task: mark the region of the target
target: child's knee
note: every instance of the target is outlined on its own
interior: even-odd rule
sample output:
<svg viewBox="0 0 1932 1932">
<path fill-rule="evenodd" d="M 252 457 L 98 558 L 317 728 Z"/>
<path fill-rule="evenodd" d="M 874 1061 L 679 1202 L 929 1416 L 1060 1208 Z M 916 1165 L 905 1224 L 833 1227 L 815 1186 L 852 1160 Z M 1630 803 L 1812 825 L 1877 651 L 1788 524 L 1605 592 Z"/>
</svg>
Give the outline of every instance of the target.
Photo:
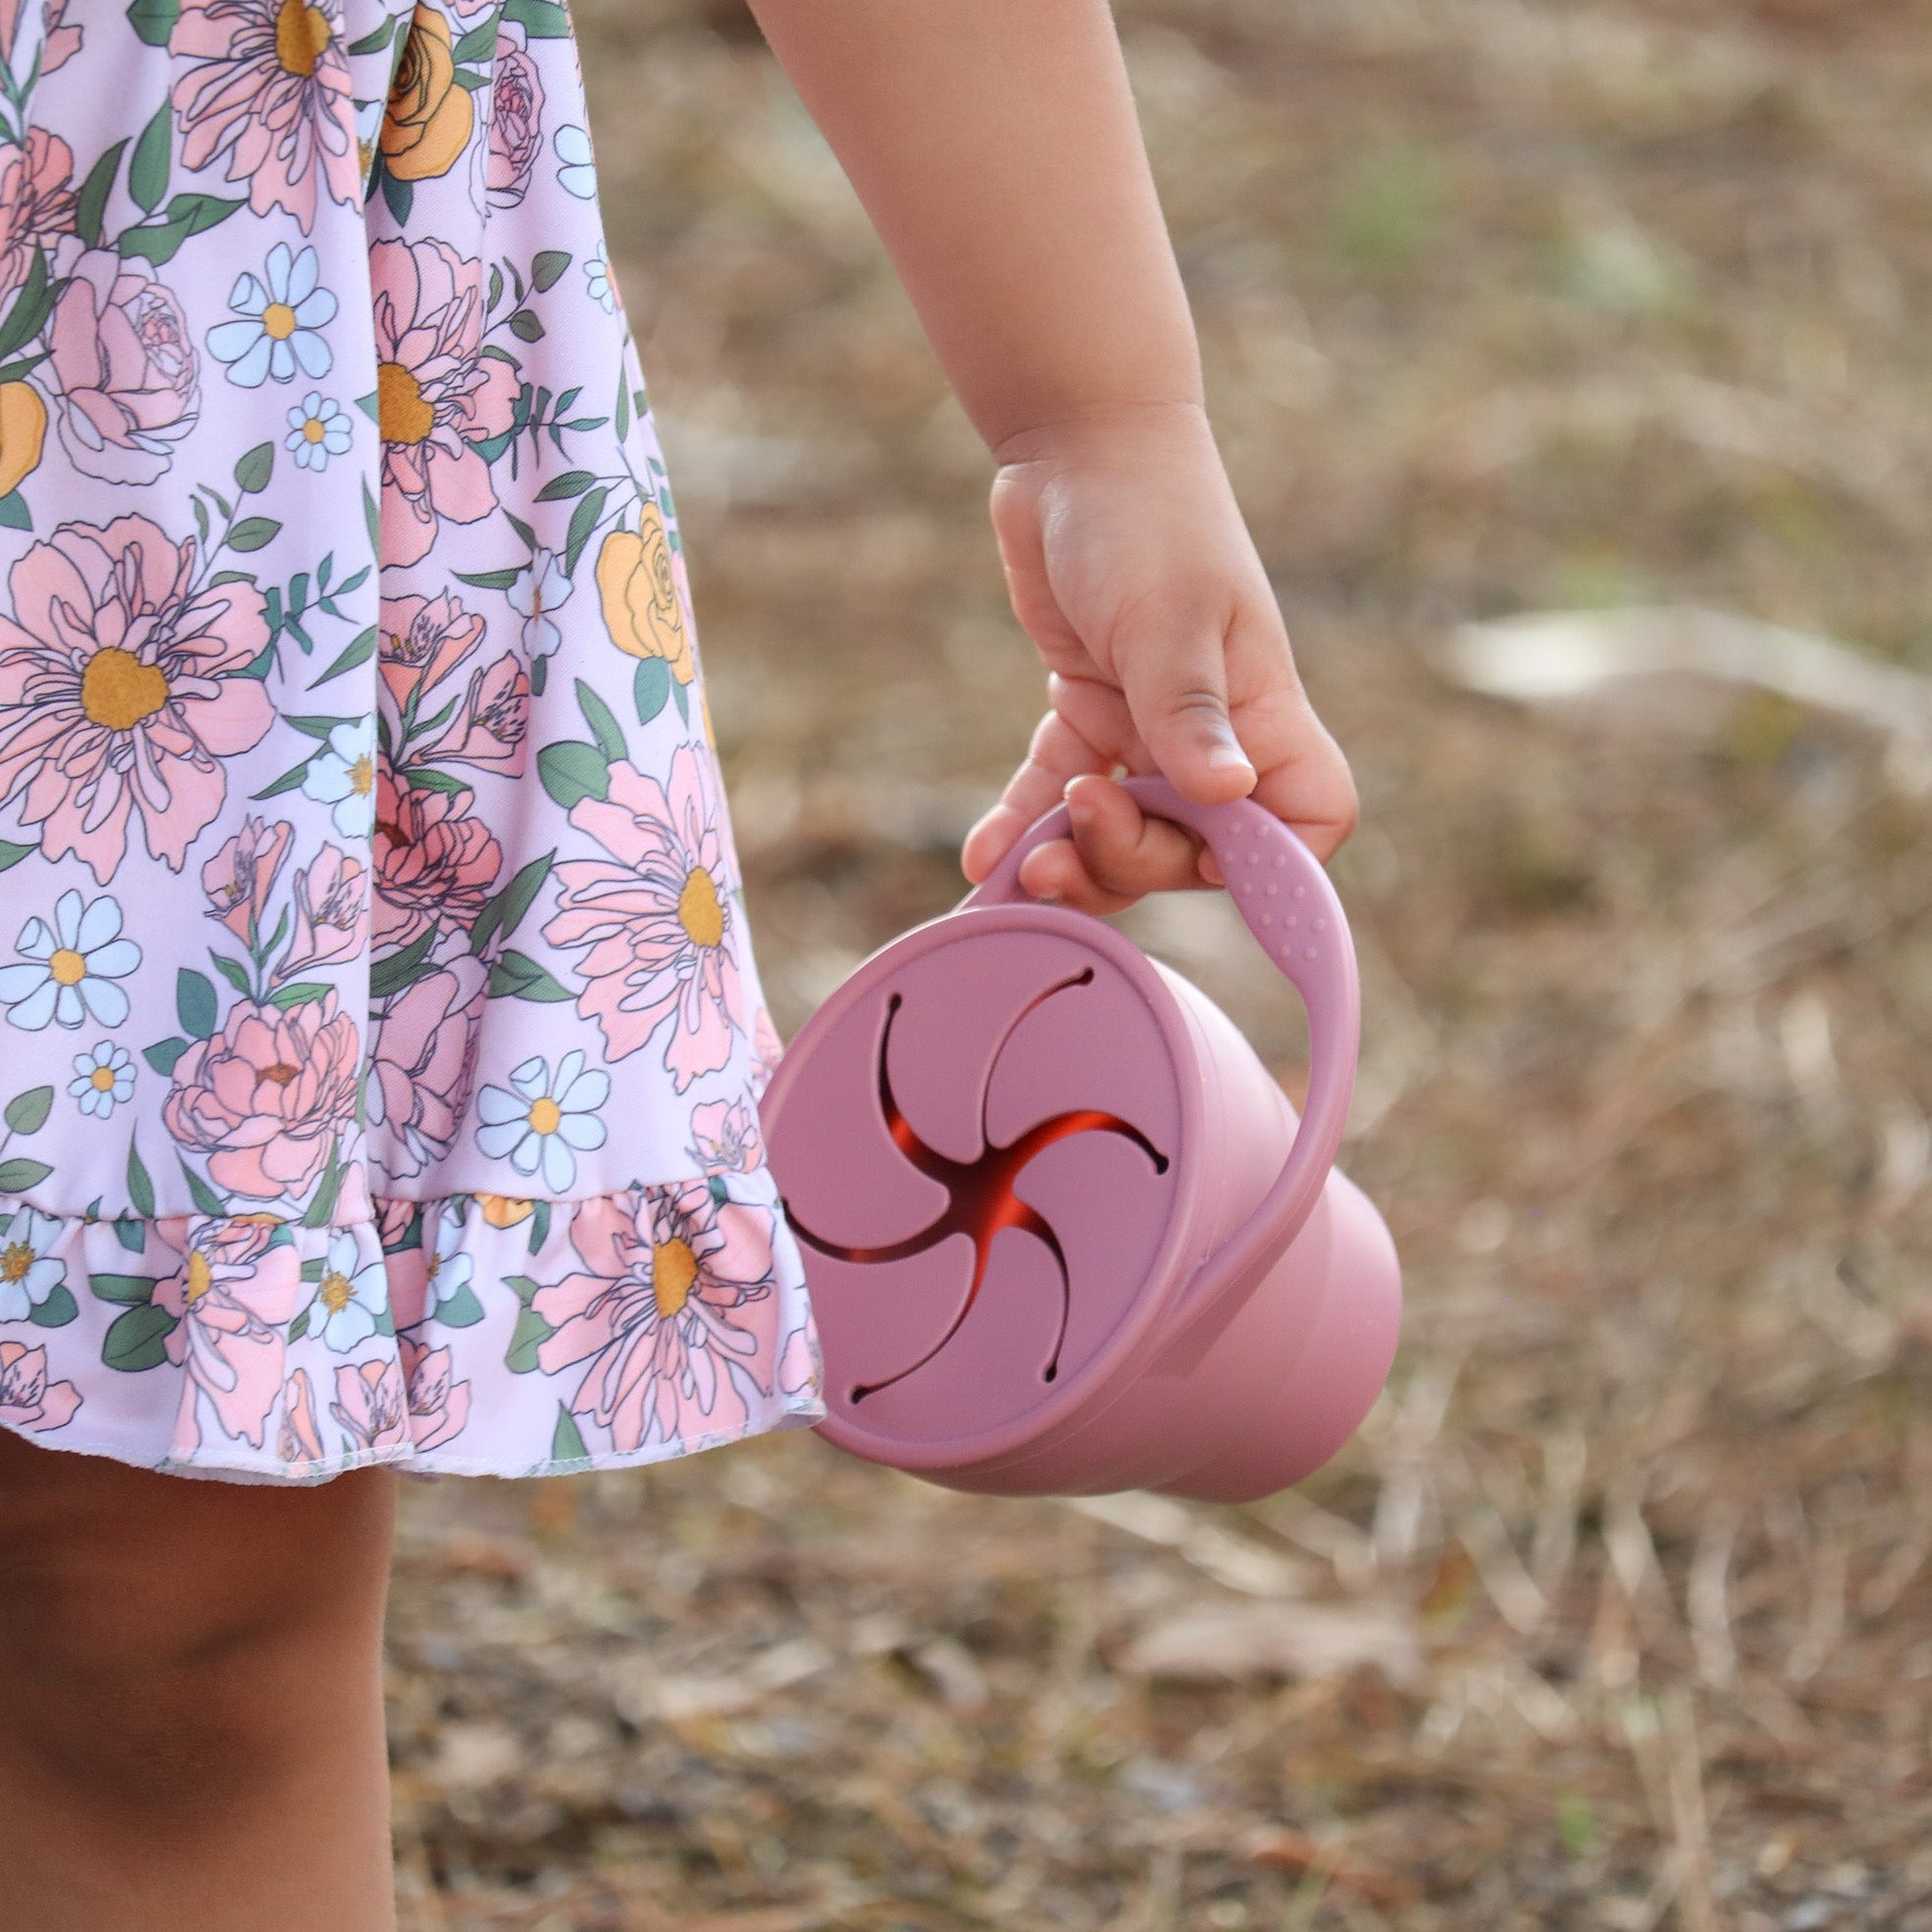
<svg viewBox="0 0 1932 1932">
<path fill-rule="evenodd" d="M 0 1443 L 0 1744 L 20 1774 L 69 1787 L 106 1808 L 173 1813 L 273 1783 L 313 1752 L 314 1727 L 342 1722 L 345 1703 L 369 1699 L 379 1665 L 388 1502 L 385 1479 L 343 1478 L 328 1492 L 286 1493 L 226 1489 L 106 1467 L 79 1470 L 20 1468 L 20 1453 Z"/>
</svg>

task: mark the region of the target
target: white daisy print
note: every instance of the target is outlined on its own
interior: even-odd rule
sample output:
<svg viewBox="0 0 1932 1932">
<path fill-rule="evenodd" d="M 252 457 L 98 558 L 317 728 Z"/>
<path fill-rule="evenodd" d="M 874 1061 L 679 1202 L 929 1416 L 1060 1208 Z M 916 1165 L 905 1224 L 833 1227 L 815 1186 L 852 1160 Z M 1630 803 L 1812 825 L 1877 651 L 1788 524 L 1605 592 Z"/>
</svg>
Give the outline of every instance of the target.
<svg viewBox="0 0 1932 1932">
<path fill-rule="evenodd" d="M 510 1088 L 483 1087 L 476 1106 L 482 1124 L 475 1138 L 479 1149 L 492 1158 L 508 1158 L 515 1172 L 526 1177 L 542 1172 L 543 1186 L 558 1195 L 575 1186 L 577 1171 L 575 1150 L 592 1150 L 604 1145 L 608 1132 L 596 1113 L 608 1098 L 611 1077 L 601 1069 L 584 1071 L 584 1053 L 575 1050 L 561 1058 L 553 1077 L 543 1058 L 530 1058 L 510 1072 Z"/>
<path fill-rule="evenodd" d="M 310 761 L 301 788 L 306 798 L 335 807 L 332 816 L 336 831 L 347 838 L 367 837 L 373 825 L 376 788 L 375 720 L 371 717 L 342 722 L 333 728 L 324 747 Z"/>
<path fill-rule="evenodd" d="M 588 294 L 606 314 L 614 314 L 619 304 L 618 294 L 610 275 L 607 258 L 600 250 L 587 258 L 583 264 L 588 287 Z"/>
<path fill-rule="evenodd" d="M 293 454 L 297 466 L 321 471 L 332 458 L 347 453 L 353 441 L 353 419 L 336 402 L 312 391 L 300 406 L 289 409 L 287 419 L 289 429 L 283 447 Z"/>
<path fill-rule="evenodd" d="M 388 1308 L 386 1269 L 380 1256 L 363 1267 L 353 1229 L 338 1229 L 331 1237 L 310 1312 L 308 1333 L 319 1337 L 335 1352 L 347 1352 L 377 1332 L 379 1320 Z"/>
<path fill-rule="evenodd" d="M 67 1085 L 67 1094 L 78 1101 L 82 1113 L 103 1119 L 132 1096 L 136 1078 L 134 1060 L 128 1050 L 103 1040 L 91 1049 L 73 1057 L 74 1077 Z"/>
<path fill-rule="evenodd" d="M 243 388 L 259 388 L 264 381 L 291 382 L 299 372 L 314 380 L 330 373 L 333 351 L 318 331 L 335 317 L 339 305 L 333 293 L 319 286 L 320 269 L 316 250 L 305 247 L 298 257 L 285 242 L 276 244 L 266 259 L 262 278 L 245 271 L 234 284 L 228 306 L 245 319 L 219 324 L 208 333 L 207 346 L 216 359 L 227 365 L 228 382 Z"/>
<path fill-rule="evenodd" d="M 0 1237 L 0 1323 L 28 1319 L 33 1309 L 44 1305 L 57 1287 L 64 1281 L 65 1264 L 52 1253 L 62 1233 L 62 1222 L 24 1206 L 12 1216 Z"/>
<path fill-rule="evenodd" d="M 77 1029 L 86 1018 L 110 1028 L 126 1021 L 131 1007 L 126 992 L 115 983 L 136 971 L 142 957 L 140 946 L 121 937 L 122 909 L 110 896 L 85 902 L 79 890 L 69 889 L 56 903 L 53 926 L 35 916 L 22 928 L 16 949 L 28 962 L 0 969 L 0 1004 L 7 1005 L 9 1024 L 27 1031 L 41 1031 L 51 1023 Z"/>
<path fill-rule="evenodd" d="M 560 163 L 557 178 L 566 192 L 580 199 L 590 200 L 596 196 L 596 181 L 592 159 L 590 137 L 584 127 L 569 123 L 557 129 L 552 142 Z"/>
<path fill-rule="evenodd" d="M 514 579 L 505 593 L 509 605 L 523 618 L 522 640 L 525 651 L 533 660 L 557 650 L 563 634 L 549 615 L 568 601 L 574 587 L 573 581 L 564 571 L 555 552 L 540 547 L 533 556 L 530 565 Z"/>
</svg>

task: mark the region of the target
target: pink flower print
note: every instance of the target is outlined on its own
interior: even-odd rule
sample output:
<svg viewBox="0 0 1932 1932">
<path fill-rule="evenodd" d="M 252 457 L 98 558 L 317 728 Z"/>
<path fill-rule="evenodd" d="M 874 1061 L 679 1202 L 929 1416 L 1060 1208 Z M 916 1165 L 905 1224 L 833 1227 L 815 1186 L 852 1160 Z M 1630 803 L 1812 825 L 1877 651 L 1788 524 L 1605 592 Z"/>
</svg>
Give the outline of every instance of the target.
<svg viewBox="0 0 1932 1932">
<path fill-rule="evenodd" d="M 482 357 L 481 264 L 436 239 L 410 243 L 385 237 L 370 249 L 378 372 L 379 424 L 382 447 L 382 554 L 385 565 L 405 566 L 421 560 L 434 543 L 439 518 L 465 524 L 479 521 L 499 506 L 485 460 L 473 443 L 510 430 L 519 383 L 506 363 Z"/>
<path fill-rule="evenodd" d="M 369 874 L 366 865 L 333 846 L 324 845 L 311 865 L 296 872 L 294 884 L 294 939 L 277 972 L 288 980 L 302 972 L 356 954 L 363 946 L 369 923 Z"/>
<path fill-rule="evenodd" d="M 468 790 L 454 792 L 412 784 L 385 766 L 381 770 L 373 851 L 378 879 L 373 920 L 376 943 L 385 950 L 409 945 L 432 923 L 466 930 L 473 924 L 503 866 L 502 849 L 486 825 L 471 814 L 475 796 Z"/>
<path fill-rule="evenodd" d="M 60 392 L 60 440 L 69 460 L 82 473 L 113 483 L 136 485 L 154 482 L 172 465 L 174 450 L 198 421 L 198 358 L 178 298 L 140 262 L 103 250 L 81 255 L 55 304 L 47 338 L 52 375 Z"/>
<path fill-rule="evenodd" d="M 398 1339 L 415 1443 L 419 1452 L 434 1448 L 458 1435 L 466 1424 L 470 1397 L 470 1384 L 453 1381 L 453 1356 L 449 1348 L 432 1348 L 405 1335 Z"/>
<path fill-rule="evenodd" d="M 306 1370 L 299 1368 L 290 1374 L 284 1386 L 277 1443 L 280 1460 L 294 1471 L 309 1469 L 322 1462 L 323 1450 L 315 1414 L 313 1392 Z"/>
<path fill-rule="evenodd" d="M 530 174 L 543 146 L 542 120 L 544 95 L 537 65 L 524 47 L 510 37 L 509 29 L 501 27 L 491 98 L 487 181 L 488 200 L 494 206 L 505 208 L 520 204 L 524 197 Z"/>
<path fill-rule="evenodd" d="M 196 544 L 176 545 L 146 518 L 128 516 L 103 527 L 67 523 L 18 559 L 9 575 L 15 615 L 0 618 L 0 792 L 27 825 L 39 825 L 44 857 L 77 856 L 105 883 L 125 858 L 130 819 L 139 813 L 149 853 L 180 871 L 190 843 L 219 814 L 228 790 L 221 761 L 254 747 L 272 723 L 273 708 L 261 680 L 242 674 L 269 640 L 262 592 L 241 580 L 191 590 Z"/>
<path fill-rule="evenodd" d="M 543 930 L 553 946 L 586 948 L 579 968 L 586 983 L 578 1002 L 580 1012 L 599 1022 L 613 1060 L 636 1052 L 666 1019 L 673 1023 L 664 1062 L 680 1094 L 699 1076 L 725 1067 L 742 1025 L 741 986 L 733 934 L 733 872 L 709 762 L 687 745 L 672 758 L 669 791 L 626 763 L 612 766 L 608 800 L 584 798 L 569 812 L 572 825 L 595 838 L 616 861 L 573 861 L 558 865 L 559 910 Z"/>
<path fill-rule="evenodd" d="M 699 1105 L 691 1116 L 693 1142 L 690 1151 L 705 1175 L 754 1171 L 762 1162 L 763 1152 L 757 1122 L 748 1106 L 742 1100 L 718 1100 Z"/>
<path fill-rule="evenodd" d="M 530 699 L 529 678 L 520 662 L 507 652 L 488 666 L 473 672 L 462 704 L 441 737 L 416 754 L 439 765 L 456 763 L 500 770 L 509 777 L 520 776 L 525 764 L 525 744 Z"/>
<path fill-rule="evenodd" d="M 589 1365 L 569 1407 L 610 1429 L 615 1448 L 623 1453 L 690 1436 L 738 1433 L 750 1424 L 750 1395 L 771 1393 L 776 1337 L 771 1214 L 762 1208 L 714 1201 L 706 1184 L 642 1187 L 628 1197 L 601 1196 L 578 1205 L 570 1235 L 586 1270 L 537 1291 L 530 1305 L 555 1331 L 539 1347 L 539 1367 L 551 1376 L 581 1361 Z"/>
<path fill-rule="evenodd" d="M 447 593 L 432 599 L 413 595 L 382 600 L 380 627 L 380 669 L 383 687 L 399 714 L 407 715 L 413 701 L 420 704 L 423 696 L 477 647 L 486 631 L 484 618 L 466 610 L 457 596 Z"/>
<path fill-rule="evenodd" d="M 210 914 L 245 944 L 249 944 L 266 908 L 270 893 L 294 830 L 287 821 L 268 825 L 260 818 L 251 816 L 202 867 L 202 885 L 211 903 Z"/>
<path fill-rule="evenodd" d="M 317 5 L 299 0 L 185 0 L 168 45 L 171 55 L 193 62 L 175 84 L 172 98 L 182 135 L 181 164 L 194 172 L 227 156 L 226 181 L 247 182 L 251 211 L 260 217 L 284 209 L 306 234 L 312 231 L 321 191 L 338 203 L 353 203 L 360 189 L 348 63 L 338 29 L 338 0 Z"/>
<path fill-rule="evenodd" d="M 336 1378 L 337 1398 L 331 1405 L 331 1414 L 354 1442 L 367 1450 L 405 1446 L 410 1442 L 406 1390 L 399 1362 L 392 1358 L 339 1368 Z"/>
<path fill-rule="evenodd" d="M 808 1323 L 791 1332 L 781 1353 L 778 1380 L 779 1389 L 786 1394 L 793 1396 L 816 1392 L 820 1388 L 823 1373 L 820 1353 L 812 1328 Z"/>
<path fill-rule="evenodd" d="M 370 1120 L 385 1130 L 382 1166 L 399 1179 L 413 1176 L 448 1151 L 463 1122 L 474 1076 L 474 1040 L 486 995 L 488 972 L 481 962 L 464 954 L 416 982 L 391 1001 L 376 1026 L 369 1092 Z"/>
<path fill-rule="evenodd" d="M 0 1341 L 0 1425 L 35 1432 L 48 1432 L 65 1426 L 83 1402 L 74 1383 L 49 1380 L 46 1348 L 10 1341 Z"/>
<path fill-rule="evenodd" d="M 785 1051 L 783 1042 L 766 1007 L 761 1003 L 755 1016 L 752 1030 L 751 1074 L 754 1097 L 761 1097 L 777 1069 Z"/>
<path fill-rule="evenodd" d="M 152 1301 L 178 1318 L 166 1344 L 169 1359 L 185 1368 L 193 1389 L 206 1398 L 223 1433 L 261 1448 L 283 1384 L 286 1327 L 305 1295 L 298 1252 L 276 1221 L 268 1217 L 170 1223 L 171 1239 L 186 1233 L 181 1270 L 156 1285 Z M 178 1424 L 176 1453 L 189 1455 L 201 1442 L 196 1401 L 188 1401 Z"/>
<path fill-rule="evenodd" d="M 37 251 L 51 255 L 59 238 L 73 231 L 77 201 L 71 183 L 73 156 L 66 142 L 43 128 L 28 127 L 23 147 L 11 141 L 0 142 L 0 305 L 4 305 L 25 282 Z"/>
<path fill-rule="evenodd" d="M 83 28 L 62 24 L 69 0 L 48 0 L 39 10 L 41 35 L 37 72 L 42 79 L 50 75 L 81 49 Z M 19 28 L 23 7 L 31 7 L 31 0 L 0 0 L 0 58 L 18 70 L 24 70 L 26 63 L 17 60 Z"/>
<path fill-rule="evenodd" d="M 357 1027 L 338 1007 L 333 989 L 323 1000 L 304 1002 L 286 1010 L 238 999 L 214 1038 L 193 1044 L 177 1065 L 164 1112 L 165 1125 L 183 1150 L 207 1158 L 209 1177 L 222 1190 L 258 1200 L 301 1199 L 318 1178 L 335 1145 L 353 1128 L 360 1072 Z"/>
</svg>

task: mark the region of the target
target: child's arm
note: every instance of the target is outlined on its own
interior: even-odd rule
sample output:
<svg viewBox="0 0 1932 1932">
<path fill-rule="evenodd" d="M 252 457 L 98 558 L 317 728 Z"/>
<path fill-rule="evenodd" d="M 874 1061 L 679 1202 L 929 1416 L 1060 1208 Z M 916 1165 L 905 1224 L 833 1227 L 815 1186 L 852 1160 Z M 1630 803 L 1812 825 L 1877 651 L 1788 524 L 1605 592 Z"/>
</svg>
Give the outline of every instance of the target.
<svg viewBox="0 0 1932 1932">
<path fill-rule="evenodd" d="M 1352 826 L 1356 802 L 1346 763 L 1303 696 L 1276 603 L 1231 494 L 1203 412 L 1197 348 L 1105 0 L 750 0 L 768 39 L 863 197 L 967 412 L 998 462 L 991 507 L 1016 612 L 1050 670 L 1049 709 L 1001 802 L 968 836 L 967 873 L 982 878 L 1024 828 L 1082 774 L 1157 769 L 1203 803 L 1254 793 L 1327 857 Z M 1188 835 L 1143 817 L 1120 788 L 1097 777 L 1071 788 L 1076 841 L 1041 847 L 1024 868 L 1028 890 L 1098 909 L 1205 875 Z"/>
</svg>

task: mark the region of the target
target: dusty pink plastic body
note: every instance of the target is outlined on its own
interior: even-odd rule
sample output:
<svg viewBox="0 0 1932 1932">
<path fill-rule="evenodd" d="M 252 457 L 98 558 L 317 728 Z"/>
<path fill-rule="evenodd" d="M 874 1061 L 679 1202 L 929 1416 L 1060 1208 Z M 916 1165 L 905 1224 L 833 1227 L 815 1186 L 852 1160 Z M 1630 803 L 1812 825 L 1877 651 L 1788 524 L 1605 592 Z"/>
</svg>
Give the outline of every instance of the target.
<svg viewBox="0 0 1932 1932">
<path fill-rule="evenodd" d="M 1157 780 L 1132 780 L 1145 806 L 1203 832 L 1252 931 L 1301 992 L 1310 1019 L 1310 1085 L 1302 1120 L 1230 1021 L 1202 993 L 1095 918 L 1015 900 L 1020 858 L 1066 827 L 1065 812 L 1048 815 L 963 907 L 902 938 L 865 962 L 814 1016 L 783 1060 L 762 1109 L 770 1157 L 802 1249 L 825 1351 L 829 1414 L 820 1432 L 851 1453 L 960 1489 L 1011 1494 L 1094 1493 L 1143 1487 L 1215 1501 L 1252 1500 L 1299 1481 L 1334 1454 L 1362 1420 L 1388 1375 L 1400 1320 L 1399 1269 L 1389 1233 L 1369 1201 L 1333 1166 L 1353 1080 L 1359 1026 L 1354 960 L 1342 911 L 1323 870 L 1286 828 L 1257 806 L 1193 807 Z"/>
</svg>

